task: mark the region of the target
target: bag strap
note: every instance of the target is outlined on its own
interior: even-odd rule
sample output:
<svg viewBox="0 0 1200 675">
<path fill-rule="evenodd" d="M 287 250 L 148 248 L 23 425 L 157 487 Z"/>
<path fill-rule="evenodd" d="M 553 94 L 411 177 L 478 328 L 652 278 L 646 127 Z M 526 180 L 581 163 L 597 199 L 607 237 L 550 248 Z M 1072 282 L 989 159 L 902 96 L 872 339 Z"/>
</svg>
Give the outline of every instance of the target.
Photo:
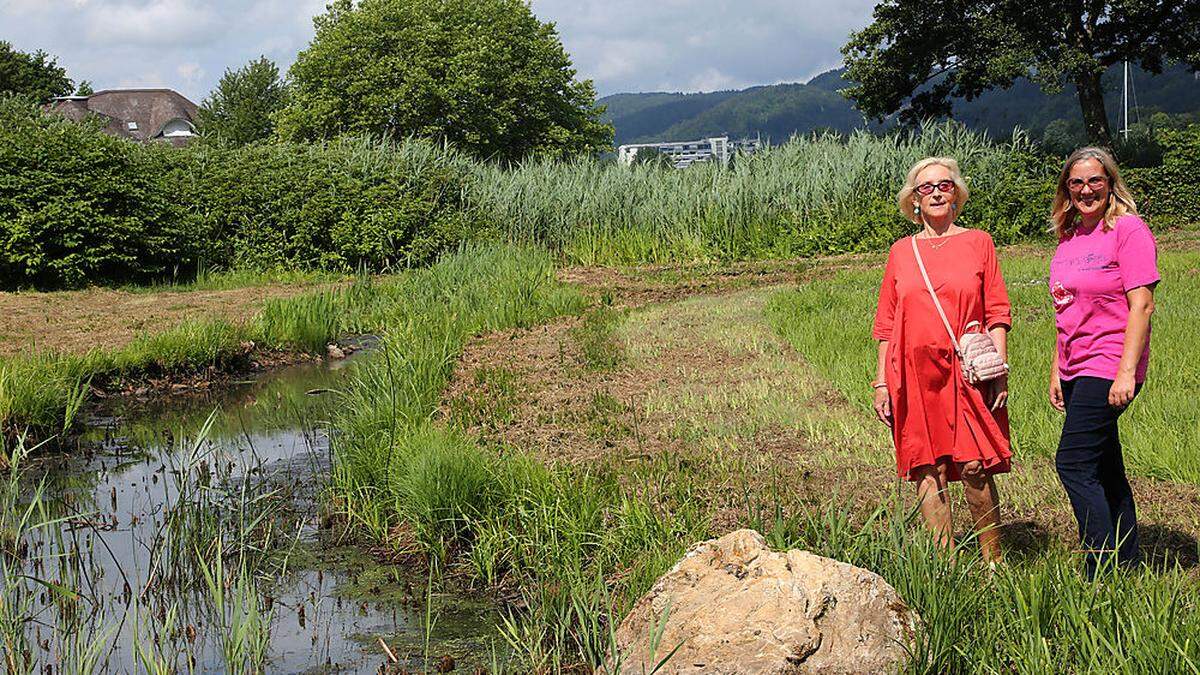
<svg viewBox="0 0 1200 675">
<path fill-rule="evenodd" d="M 929 293 L 933 300 L 935 308 L 950 338 L 956 353 L 961 353 L 958 341 L 956 338 L 928 275 L 921 256 L 919 252 L 915 234 L 911 238 L 912 248 L 922 277 Z"/>
</svg>

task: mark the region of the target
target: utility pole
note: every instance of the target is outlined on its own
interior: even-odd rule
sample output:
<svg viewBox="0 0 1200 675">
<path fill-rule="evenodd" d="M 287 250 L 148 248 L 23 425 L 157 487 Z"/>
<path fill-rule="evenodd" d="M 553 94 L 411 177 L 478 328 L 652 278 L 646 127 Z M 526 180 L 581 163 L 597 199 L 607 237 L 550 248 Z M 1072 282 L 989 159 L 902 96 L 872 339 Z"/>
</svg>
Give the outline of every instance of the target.
<svg viewBox="0 0 1200 675">
<path fill-rule="evenodd" d="M 1126 141 L 1128 141 L 1129 129 L 1129 79 L 1130 75 L 1129 66 L 1127 59 L 1124 63 L 1124 70 L 1123 97 L 1122 95 L 1123 105 L 1124 123 L 1121 132 L 1124 136 Z"/>
</svg>

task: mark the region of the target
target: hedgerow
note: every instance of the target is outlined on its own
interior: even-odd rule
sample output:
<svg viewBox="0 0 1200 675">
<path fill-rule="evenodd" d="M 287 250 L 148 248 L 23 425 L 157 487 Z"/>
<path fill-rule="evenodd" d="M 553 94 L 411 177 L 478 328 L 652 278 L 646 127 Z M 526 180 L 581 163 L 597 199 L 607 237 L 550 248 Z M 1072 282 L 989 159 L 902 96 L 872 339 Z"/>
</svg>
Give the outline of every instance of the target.
<svg viewBox="0 0 1200 675">
<path fill-rule="evenodd" d="M 201 269 L 300 269 L 385 271 L 429 263 L 465 240 L 496 237 L 546 246 L 569 264 L 622 264 L 787 257 L 879 249 L 912 230 L 893 203 L 908 166 L 926 155 L 956 155 L 971 186 L 972 197 L 961 217 L 962 224 L 988 230 L 999 244 L 1046 237 L 1048 212 L 1060 160 L 1046 155 L 1019 133 L 1000 143 L 950 122 L 881 137 L 864 132 L 799 137 L 727 167 L 706 163 L 678 171 L 650 165 L 624 167 L 590 157 L 567 161 L 535 160 L 511 168 L 475 161 L 449 147 L 422 140 L 340 139 L 318 144 L 276 143 L 230 148 L 201 143 L 182 149 L 159 144 L 141 145 L 104 135 L 98 124 L 79 124 L 45 113 L 33 104 L 13 98 L 0 100 L 0 288 L 47 288 L 191 278 Z M 1141 207 L 1154 227 L 1200 222 L 1200 126 L 1163 133 L 1164 164 L 1127 172 Z"/>
<path fill-rule="evenodd" d="M 1154 226 L 1180 226 L 1200 222 L 1200 123 L 1181 129 L 1169 129 L 1161 131 L 1159 142 L 1164 148 L 1163 162 L 1160 166 L 1133 170 L 1130 174 L 1130 185 L 1141 211 Z"/>
<path fill-rule="evenodd" d="M 349 138 L 318 144 L 263 144 L 231 149 L 198 144 L 185 150 L 160 144 L 140 145 L 103 134 L 99 122 L 78 124 L 43 112 L 31 102 L 11 97 L 0 101 L 0 288 L 55 288 L 193 277 L 200 268 L 383 270 L 426 264 L 467 238 L 477 238 L 488 229 L 485 220 L 464 199 L 473 166 L 453 150 L 423 141 L 388 142 Z"/>
<path fill-rule="evenodd" d="M 0 99 L 0 287 L 41 286 L 75 286 L 94 281 L 160 277 L 170 274 L 178 263 L 194 260 L 203 237 L 175 195 L 177 156 L 164 146 L 142 146 L 101 133 L 99 123 L 77 124 L 57 116 L 43 115 L 34 103 L 13 97 Z"/>
</svg>

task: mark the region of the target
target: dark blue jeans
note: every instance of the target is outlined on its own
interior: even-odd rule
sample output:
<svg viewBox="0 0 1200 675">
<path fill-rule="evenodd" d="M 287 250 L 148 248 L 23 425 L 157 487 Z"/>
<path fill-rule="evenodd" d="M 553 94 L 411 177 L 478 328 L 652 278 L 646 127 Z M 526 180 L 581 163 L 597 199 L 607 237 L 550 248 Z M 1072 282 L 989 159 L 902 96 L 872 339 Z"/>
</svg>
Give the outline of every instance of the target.
<svg viewBox="0 0 1200 675">
<path fill-rule="evenodd" d="M 1070 500 L 1078 525 L 1081 544 L 1085 552 L 1088 578 L 1094 578 L 1098 566 L 1110 560 L 1114 551 L 1118 563 L 1124 567 L 1135 565 L 1139 558 L 1136 516 L 1133 495 L 1125 473 L 1118 431 L 1118 419 L 1124 410 L 1111 407 L 1107 399 L 1112 380 L 1092 377 L 1079 377 L 1062 383 L 1066 417 L 1056 457 L 1057 472 Z"/>
</svg>

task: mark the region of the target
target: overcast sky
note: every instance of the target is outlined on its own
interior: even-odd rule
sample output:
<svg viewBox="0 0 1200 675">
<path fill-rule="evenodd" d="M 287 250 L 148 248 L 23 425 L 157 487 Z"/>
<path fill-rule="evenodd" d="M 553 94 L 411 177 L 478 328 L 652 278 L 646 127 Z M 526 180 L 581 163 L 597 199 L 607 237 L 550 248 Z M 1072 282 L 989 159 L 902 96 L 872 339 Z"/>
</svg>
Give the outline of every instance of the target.
<svg viewBox="0 0 1200 675">
<path fill-rule="evenodd" d="M 771 83 L 801 81 L 840 64 L 839 48 L 850 31 L 869 23 L 872 0 L 532 0 L 532 8 L 541 19 L 555 22 L 582 78 L 593 78 L 601 95 L 629 91 L 708 91 Z M 75 81 L 90 80 L 95 88 L 159 86 L 173 87 L 199 103 L 225 71 L 264 53 L 285 69 L 313 35 L 311 16 L 324 10 L 326 0 L 0 0 L 0 38 L 27 52 L 40 48 L 56 55 Z"/>
</svg>

